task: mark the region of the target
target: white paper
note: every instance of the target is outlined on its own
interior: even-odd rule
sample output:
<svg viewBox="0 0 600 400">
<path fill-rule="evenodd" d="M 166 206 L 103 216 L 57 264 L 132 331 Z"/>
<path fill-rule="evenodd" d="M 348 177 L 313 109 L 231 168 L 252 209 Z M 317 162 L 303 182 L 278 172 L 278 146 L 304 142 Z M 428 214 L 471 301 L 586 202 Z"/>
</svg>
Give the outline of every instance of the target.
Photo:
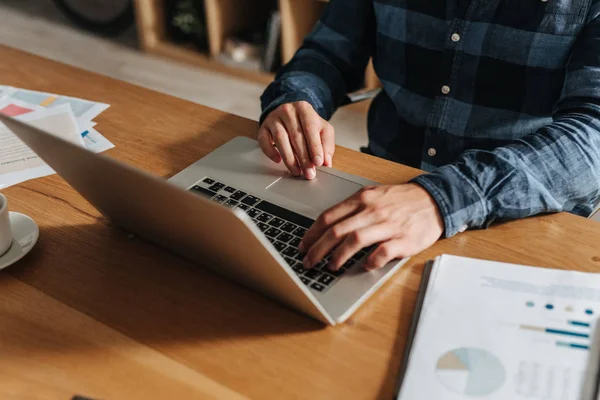
<svg viewBox="0 0 600 400">
<path fill-rule="evenodd" d="M 95 153 L 99 153 L 115 147 L 113 143 L 112 143 L 96 130 L 90 127 L 85 131 L 82 135 L 86 149 L 87 149 Z"/>
<path fill-rule="evenodd" d="M 53 174 L 55 172 L 4 125 L 0 123 L 0 189 L 28 180 Z M 49 110 L 39 110 L 22 115 L 17 119 L 44 130 L 77 145 L 84 146 L 84 140 L 69 105 L 66 104 Z"/>
<path fill-rule="evenodd" d="M 0 86 L 0 95 L 16 100 L 48 108 L 54 108 L 66 104 L 70 105 L 76 118 L 82 121 L 90 121 L 111 106 L 107 104 L 95 102 L 82 99 L 55 94 L 35 91 L 5 86 Z"/>
<path fill-rule="evenodd" d="M 81 132 L 85 147 L 92 152 L 99 153 L 115 147 L 112 143 L 96 130 L 91 128 L 96 127 L 97 123 L 93 121 L 89 121 L 81 118 L 77 118 L 77 123 Z M 8 110 L 13 111 L 7 115 L 14 116 L 21 116 L 34 111 L 47 110 L 47 108 L 4 96 L 5 97 L 0 97 L 0 112 L 4 112 L 4 110 Z M 60 107 L 69 107 L 71 105 L 64 105 Z"/>
<path fill-rule="evenodd" d="M 580 394 L 596 318 L 600 312 L 600 275 L 520 266 L 443 255 L 436 260 L 423 306 L 405 377 L 398 398 L 402 400 L 428 399 L 443 400 L 483 399 L 490 400 L 543 400 L 578 400 Z"/>
</svg>

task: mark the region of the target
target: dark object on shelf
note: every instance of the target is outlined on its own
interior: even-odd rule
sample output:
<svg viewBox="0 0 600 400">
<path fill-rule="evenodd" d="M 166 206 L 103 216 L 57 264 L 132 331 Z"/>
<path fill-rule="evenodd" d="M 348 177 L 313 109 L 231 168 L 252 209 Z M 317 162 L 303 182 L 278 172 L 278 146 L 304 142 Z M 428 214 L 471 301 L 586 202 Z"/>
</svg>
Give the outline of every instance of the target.
<svg viewBox="0 0 600 400">
<path fill-rule="evenodd" d="M 280 11 L 276 10 L 272 12 L 267 24 L 267 30 L 265 36 L 265 42 L 262 66 L 263 70 L 267 72 L 275 72 L 281 65 L 281 16 Z"/>
<path fill-rule="evenodd" d="M 57 6 L 74 24 L 83 29 L 107 36 L 116 36 L 131 26 L 134 21 L 133 0 L 53 0 Z"/>
<path fill-rule="evenodd" d="M 258 71 L 273 72 L 281 65 L 280 37 L 281 39 L 281 19 L 279 11 L 274 10 L 268 18 L 252 27 L 239 32 L 229 37 L 224 40 L 222 53 L 216 58 L 225 64 L 236 67 Z"/>
<path fill-rule="evenodd" d="M 208 48 L 208 44 L 205 12 L 203 0 L 172 0 L 165 2 L 166 12 L 166 26 L 169 37 L 174 41 L 180 43 L 192 42 L 199 50 L 206 51 Z"/>
<path fill-rule="evenodd" d="M 262 65 L 265 43 L 266 21 L 239 32 L 224 39 L 222 52 L 216 58 L 221 62 L 228 65 L 256 71 L 262 70 Z"/>
</svg>

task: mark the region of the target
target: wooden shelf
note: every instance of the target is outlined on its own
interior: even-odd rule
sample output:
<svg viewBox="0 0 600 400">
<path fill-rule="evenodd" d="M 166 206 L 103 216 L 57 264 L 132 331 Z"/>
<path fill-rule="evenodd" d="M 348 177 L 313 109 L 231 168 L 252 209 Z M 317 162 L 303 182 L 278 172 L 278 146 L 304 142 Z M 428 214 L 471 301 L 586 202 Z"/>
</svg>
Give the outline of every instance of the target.
<svg viewBox="0 0 600 400">
<path fill-rule="evenodd" d="M 166 35 L 164 11 L 165 0 L 134 0 L 136 10 L 137 28 L 141 46 L 145 51 L 182 62 L 213 70 L 240 78 L 262 83 L 266 85 L 274 79 L 274 74 L 249 70 L 221 63 L 213 58 L 221 52 L 224 39 L 230 35 L 251 26 L 269 15 L 271 7 L 278 6 L 281 13 L 281 44 L 282 62 L 287 63 L 302 44 L 304 38 L 312 29 L 326 6 L 327 0 L 279 0 L 275 2 L 263 0 L 205 0 L 209 54 L 203 54 L 193 47 L 172 43 Z M 375 88 L 381 86 L 370 63 L 366 73 L 365 84 L 367 88 Z M 363 111 L 367 109 L 368 103 L 363 103 L 352 108 Z"/>
<path fill-rule="evenodd" d="M 238 68 L 226 65 L 214 59 L 207 55 L 200 52 L 192 46 L 187 46 L 174 44 L 165 40 L 157 42 L 153 48 L 152 53 L 186 63 L 198 66 L 202 68 L 214 70 L 226 74 L 256 82 L 267 84 L 274 80 L 274 74 L 250 70 L 242 68 Z"/>
</svg>

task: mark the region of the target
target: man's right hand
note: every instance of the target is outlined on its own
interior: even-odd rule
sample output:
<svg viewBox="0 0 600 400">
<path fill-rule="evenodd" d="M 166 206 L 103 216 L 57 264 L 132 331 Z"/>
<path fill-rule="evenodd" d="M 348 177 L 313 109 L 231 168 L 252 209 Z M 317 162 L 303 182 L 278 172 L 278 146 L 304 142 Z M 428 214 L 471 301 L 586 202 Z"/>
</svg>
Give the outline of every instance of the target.
<svg viewBox="0 0 600 400">
<path fill-rule="evenodd" d="M 313 179 L 316 175 L 316 167 L 324 166 L 332 167 L 332 158 L 335 150 L 334 131 L 333 126 L 322 118 L 318 114 L 308 102 L 301 101 L 281 105 L 270 113 L 264 121 L 259 130 L 257 139 L 264 154 L 276 163 L 283 161 L 287 168 L 293 176 L 304 175 L 306 179 Z"/>
</svg>

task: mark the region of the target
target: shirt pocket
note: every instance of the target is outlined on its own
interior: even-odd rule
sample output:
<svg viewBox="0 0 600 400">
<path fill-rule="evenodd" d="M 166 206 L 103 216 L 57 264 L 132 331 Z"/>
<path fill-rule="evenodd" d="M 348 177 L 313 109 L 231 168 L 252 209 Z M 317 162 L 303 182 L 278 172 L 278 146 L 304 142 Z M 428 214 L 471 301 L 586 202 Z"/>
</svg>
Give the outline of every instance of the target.
<svg viewBox="0 0 600 400">
<path fill-rule="evenodd" d="M 499 23 L 508 27 L 520 30 L 560 36 L 577 36 L 583 28 L 587 14 L 589 10 L 591 0 L 499 0 L 499 3 L 496 15 Z"/>
<path fill-rule="evenodd" d="M 513 64 L 551 69 L 564 69 L 568 60 L 573 45 L 584 26 L 591 0 L 549 0 L 545 2 L 541 0 L 499 0 L 489 37 L 487 43 L 502 60 Z"/>
</svg>

